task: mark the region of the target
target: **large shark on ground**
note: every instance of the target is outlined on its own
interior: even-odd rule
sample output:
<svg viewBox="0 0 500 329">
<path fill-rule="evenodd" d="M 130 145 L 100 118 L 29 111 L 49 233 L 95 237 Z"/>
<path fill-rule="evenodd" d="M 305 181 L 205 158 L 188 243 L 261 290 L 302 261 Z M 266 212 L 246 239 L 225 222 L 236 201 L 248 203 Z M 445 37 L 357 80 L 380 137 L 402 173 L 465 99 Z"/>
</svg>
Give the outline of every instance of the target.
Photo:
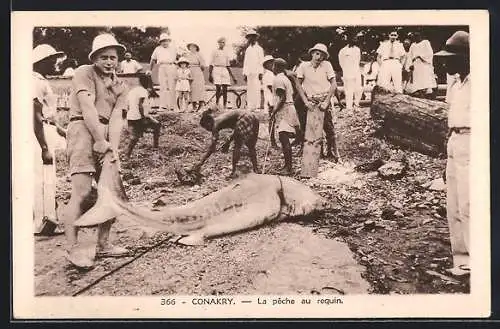
<svg viewBox="0 0 500 329">
<path fill-rule="evenodd" d="M 74 223 L 78 226 L 93 226 L 113 219 L 121 215 L 127 216 L 141 225 L 157 229 L 159 231 L 171 233 L 181 237 L 177 242 L 188 245 L 200 245 L 204 243 L 205 239 L 251 229 L 272 222 L 277 222 L 287 219 L 302 217 L 326 208 L 326 202 L 311 189 L 293 178 L 272 175 L 252 174 L 233 182 L 229 185 L 198 200 L 179 206 L 169 206 L 160 211 L 153 211 L 130 204 L 124 192 L 122 183 L 117 164 L 108 153 L 103 160 L 102 170 L 98 184 L 98 198 L 94 206 L 86 212 Z"/>
</svg>

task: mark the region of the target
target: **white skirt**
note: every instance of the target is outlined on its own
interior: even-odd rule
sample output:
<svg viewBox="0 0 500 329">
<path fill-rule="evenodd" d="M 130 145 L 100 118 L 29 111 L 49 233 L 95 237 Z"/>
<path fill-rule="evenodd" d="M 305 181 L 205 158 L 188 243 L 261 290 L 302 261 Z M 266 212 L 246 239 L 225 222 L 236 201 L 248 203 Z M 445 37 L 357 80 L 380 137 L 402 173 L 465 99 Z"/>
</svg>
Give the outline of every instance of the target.
<svg viewBox="0 0 500 329">
<path fill-rule="evenodd" d="M 176 91 L 183 92 L 189 92 L 190 90 L 190 85 L 189 80 L 185 79 L 180 79 L 182 80 L 177 80 L 176 87 Z"/>
<path fill-rule="evenodd" d="M 231 85 L 231 82 L 229 72 L 227 68 L 228 67 L 215 66 L 213 69 L 212 73 L 213 79 L 213 83 L 216 85 Z"/>
</svg>

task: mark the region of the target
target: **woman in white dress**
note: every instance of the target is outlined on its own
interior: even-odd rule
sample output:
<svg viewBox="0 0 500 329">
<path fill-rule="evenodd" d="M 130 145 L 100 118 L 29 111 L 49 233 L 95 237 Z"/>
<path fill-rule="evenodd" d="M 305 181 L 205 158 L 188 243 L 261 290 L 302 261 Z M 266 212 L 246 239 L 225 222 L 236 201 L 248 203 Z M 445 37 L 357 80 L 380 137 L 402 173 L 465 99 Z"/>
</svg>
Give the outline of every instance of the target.
<svg viewBox="0 0 500 329">
<path fill-rule="evenodd" d="M 203 73 L 205 66 L 205 62 L 203 58 L 199 52 L 200 49 L 198 45 L 194 43 L 190 43 L 186 45 L 189 51 L 183 56 L 189 61 L 189 65 L 191 73 L 192 80 L 191 85 L 191 93 L 190 97 L 192 104 L 193 111 L 199 111 L 204 104 L 205 100 L 205 79 Z"/>
</svg>

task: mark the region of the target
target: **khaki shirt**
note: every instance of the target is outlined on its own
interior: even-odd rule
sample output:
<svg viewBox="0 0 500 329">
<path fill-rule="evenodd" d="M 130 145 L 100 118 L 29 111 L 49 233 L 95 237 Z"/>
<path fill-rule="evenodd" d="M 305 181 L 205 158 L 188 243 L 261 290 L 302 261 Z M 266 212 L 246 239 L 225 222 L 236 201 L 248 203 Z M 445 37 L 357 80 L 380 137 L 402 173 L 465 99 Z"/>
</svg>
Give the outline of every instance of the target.
<svg viewBox="0 0 500 329">
<path fill-rule="evenodd" d="M 302 86 L 305 92 L 308 97 L 328 93 L 331 87 L 331 79 L 335 79 L 335 73 L 332 66 L 330 62 L 326 61 L 322 61 L 317 68 L 314 68 L 311 61 L 301 63 L 296 72 L 299 79 L 303 79 Z"/>
<path fill-rule="evenodd" d="M 448 116 L 448 127 L 451 128 L 455 127 L 457 128 L 466 127 L 470 127 L 470 102 L 471 98 L 470 95 L 471 91 L 470 86 L 470 74 L 462 81 L 457 78 L 450 88 L 450 106 Z"/>
<path fill-rule="evenodd" d="M 70 118 L 78 116 L 82 116 L 82 110 L 77 95 L 81 92 L 89 92 L 97 110 L 99 116 L 109 120 L 114 109 L 122 110 L 127 108 L 127 89 L 125 84 L 116 77 L 115 73 L 111 77 L 107 77 L 99 73 L 94 65 L 82 65 L 75 70 L 75 74 L 72 80 L 72 91 L 70 97 Z"/>
</svg>

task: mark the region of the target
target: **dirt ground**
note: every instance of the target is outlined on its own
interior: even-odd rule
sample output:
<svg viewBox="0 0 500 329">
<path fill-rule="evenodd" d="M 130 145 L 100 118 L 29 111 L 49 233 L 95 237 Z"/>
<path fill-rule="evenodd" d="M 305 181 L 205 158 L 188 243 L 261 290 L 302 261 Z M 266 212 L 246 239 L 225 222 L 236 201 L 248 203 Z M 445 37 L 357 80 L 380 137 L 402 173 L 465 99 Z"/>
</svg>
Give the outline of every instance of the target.
<svg viewBox="0 0 500 329">
<path fill-rule="evenodd" d="M 119 218 L 112 229 L 112 240 L 131 249 L 134 257 L 98 260 L 92 271 L 82 272 L 71 267 L 64 257 L 64 236 L 35 237 L 35 291 L 37 295 L 131 295 L 186 294 L 355 294 L 469 293 L 469 280 L 436 275 L 446 273 L 444 269 L 451 266 L 451 254 L 445 210 L 445 191 L 430 191 L 425 184 L 441 176 L 446 160 L 432 158 L 415 152 L 403 151 L 371 136 L 374 130 L 368 107 L 350 112 L 340 111 L 337 124 L 342 165 L 321 160 L 319 178 L 303 181 L 332 202 L 333 210 L 306 221 L 283 223 L 211 240 L 203 247 L 188 247 L 169 242 L 167 235 L 136 225 L 127 218 Z M 148 134 L 139 142 L 130 161 L 122 163 L 124 182 L 130 201 L 139 206 L 160 209 L 167 204 L 182 204 L 201 197 L 225 185 L 230 172 L 231 154 L 215 153 L 203 167 L 204 180 L 199 186 L 180 186 L 173 171 L 177 166 L 188 165 L 199 160 L 210 140 L 210 134 L 199 127 L 197 113 L 168 113 L 157 116 L 163 126 L 159 151 L 152 150 L 152 136 Z M 378 177 L 377 172 L 359 173 L 352 170 L 353 166 L 379 158 L 394 160 L 406 159 L 410 167 L 401 179 L 388 180 Z M 266 114 L 261 113 L 261 131 L 258 146 L 259 165 L 268 173 L 277 173 L 282 163 L 281 152 L 268 146 Z M 69 199 L 71 186 L 66 174 L 67 163 L 63 151 L 57 151 L 58 188 L 57 201 L 63 203 Z M 84 229 L 79 239 L 91 249 L 97 237 L 94 229 Z M 239 168 L 241 176 L 250 170 L 250 164 L 244 152 Z M 86 287 L 105 274 L 132 260 L 132 262 L 91 287 Z M 298 178 L 300 159 L 294 156 L 294 167 Z"/>
</svg>

